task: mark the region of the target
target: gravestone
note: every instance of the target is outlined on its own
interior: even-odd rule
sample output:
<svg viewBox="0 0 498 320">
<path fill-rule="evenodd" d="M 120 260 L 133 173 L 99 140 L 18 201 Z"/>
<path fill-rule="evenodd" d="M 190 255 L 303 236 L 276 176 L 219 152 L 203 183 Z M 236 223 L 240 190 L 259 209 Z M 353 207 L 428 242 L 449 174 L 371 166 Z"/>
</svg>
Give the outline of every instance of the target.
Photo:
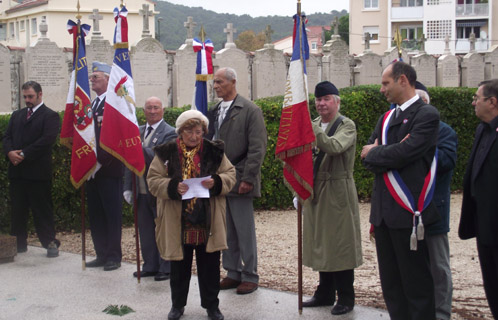
<svg viewBox="0 0 498 320">
<path fill-rule="evenodd" d="M 12 99 L 13 86 L 14 84 L 12 80 L 11 74 L 10 63 L 10 50 L 6 47 L 0 43 L 0 113 L 9 112 L 13 111 L 14 107 Z"/>
<path fill-rule="evenodd" d="M 310 54 L 309 58 L 306 62 L 306 69 L 307 73 L 308 87 L 310 92 L 314 92 L 314 89 L 317 83 L 321 82 L 323 77 L 322 72 L 321 63 L 322 65 L 322 56 L 318 54 Z"/>
<path fill-rule="evenodd" d="M 184 43 L 191 44 L 192 44 L 194 36 L 193 37 L 194 31 L 194 29 L 197 24 L 197 23 L 193 21 L 193 17 L 189 16 L 188 15 L 186 23 L 185 21 L 184 23 L 184 27 L 187 29 L 187 35 L 186 42 Z"/>
<path fill-rule="evenodd" d="M 38 41 L 35 46 L 26 48 L 26 79 L 38 82 L 42 86 L 43 94 L 43 100 L 48 107 L 56 111 L 61 111 L 65 109 L 65 104 L 69 87 L 69 74 L 72 67 L 72 61 L 68 61 L 61 48 L 58 47 L 55 42 L 46 40 L 42 41 Z"/>
<path fill-rule="evenodd" d="M 225 48 L 213 54 L 213 66 L 215 70 L 225 67 L 230 67 L 234 69 L 237 73 L 237 77 L 236 88 L 238 93 L 245 97 L 249 99 L 251 98 L 251 94 L 250 69 L 248 53 L 244 51 L 237 48 Z M 214 93 L 213 100 L 216 96 Z"/>
<path fill-rule="evenodd" d="M 412 67 L 416 70 L 417 76 L 417 80 L 419 81 L 427 87 L 432 87 L 436 86 L 436 69 L 437 63 L 436 59 L 431 55 L 425 54 L 420 54 L 416 55 L 411 58 L 411 63 Z"/>
<path fill-rule="evenodd" d="M 484 59 L 482 55 L 476 52 L 472 52 L 465 55 L 462 61 L 462 87 L 478 87 L 478 84 L 484 80 L 485 74 L 485 68 Z"/>
<path fill-rule="evenodd" d="M 103 16 L 99 14 L 99 9 L 93 9 L 93 13 L 87 17 L 92 20 L 93 24 L 92 29 L 92 34 L 91 39 L 94 40 L 103 39 L 103 37 L 100 30 L 99 23 L 100 20 L 103 20 Z"/>
<path fill-rule="evenodd" d="M 382 59 L 379 55 L 372 53 L 364 53 L 354 58 L 354 85 L 380 84 L 383 69 L 381 64 Z"/>
<path fill-rule="evenodd" d="M 196 77 L 197 53 L 193 52 L 192 39 L 187 39 L 186 43 L 181 46 L 177 51 L 174 59 L 173 68 L 173 107 L 181 107 L 188 104 L 191 105 L 193 101 Z"/>
<path fill-rule="evenodd" d="M 115 50 L 108 40 L 100 39 L 95 39 L 92 37 L 91 41 L 86 47 L 86 54 L 88 66 L 88 71 L 90 75 L 92 72 L 92 63 L 96 61 L 105 63 L 112 67 L 113 63 L 113 59 Z M 95 99 L 95 94 L 91 89 L 91 96 Z"/>
<path fill-rule="evenodd" d="M 391 47 L 384 52 L 384 56 L 382 56 L 382 69 L 384 69 L 390 64 L 394 61 L 399 59 L 399 55 L 398 50 L 396 47 Z M 408 63 L 409 61 L 409 57 L 406 51 L 402 49 L 402 57 L 403 61 Z"/>
<path fill-rule="evenodd" d="M 142 7 L 143 8 L 139 10 L 139 15 L 141 15 L 143 19 L 143 29 L 141 37 L 143 38 L 152 37 L 150 33 L 149 26 L 149 17 L 153 15 L 153 11 L 149 10 L 149 5 L 147 4 L 143 4 Z"/>
<path fill-rule="evenodd" d="M 349 48 L 346 43 L 339 37 L 335 37 L 324 45 L 322 49 L 324 55 L 322 58 L 322 80 L 327 80 L 333 83 L 338 88 L 350 87 L 351 83 L 351 70 L 350 66 L 352 58 L 348 54 Z"/>
<path fill-rule="evenodd" d="M 485 80 L 488 80 L 498 78 L 498 45 L 493 45 L 485 54 Z"/>
<path fill-rule="evenodd" d="M 440 57 L 437 62 L 437 76 L 436 80 L 437 86 L 442 87 L 459 87 L 460 83 L 459 61 L 457 57 L 453 55 L 449 54 L 445 54 Z"/>
<path fill-rule="evenodd" d="M 279 50 L 271 48 L 263 48 L 255 52 L 252 68 L 253 71 L 252 76 L 252 85 L 253 91 L 252 100 L 266 97 L 270 97 L 284 94 L 287 74 L 286 61 L 282 50 Z"/>
<path fill-rule="evenodd" d="M 228 34 L 227 35 L 227 42 L 226 42 L 224 47 L 227 48 L 236 48 L 236 46 L 234 42 L 234 33 L 238 32 L 237 31 L 237 29 L 233 28 L 233 24 L 231 23 L 227 23 L 227 27 L 225 28 L 224 29 L 224 33 Z"/>
<path fill-rule="evenodd" d="M 136 102 L 136 107 L 143 107 L 147 98 L 151 96 L 155 96 L 161 99 L 164 105 L 167 105 L 169 87 L 168 64 L 166 54 L 160 42 L 155 39 L 146 37 L 140 40 L 136 45 L 131 48 L 130 53 L 133 78 L 134 82 Z"/>
<path fill-rule="evenodd" d="M 364 34 L 363 40 L 364 38 L 364 53 L 369 53 L 373 51 L 370 48 L 370 43 L 371 37 L 370 33 L 366 32 Z"/>
</svg>

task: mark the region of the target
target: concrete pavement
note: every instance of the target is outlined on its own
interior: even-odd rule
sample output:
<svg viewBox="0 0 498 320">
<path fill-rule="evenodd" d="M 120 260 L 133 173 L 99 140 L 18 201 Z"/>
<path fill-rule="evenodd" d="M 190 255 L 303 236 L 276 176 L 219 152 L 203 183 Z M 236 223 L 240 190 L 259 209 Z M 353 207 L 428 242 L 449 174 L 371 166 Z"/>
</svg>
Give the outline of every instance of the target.
<svg viewBox="0 0 498 320">
<path fill-rule="evenodd" d="M 105 272 L 100 268 L 89 268 L 82 270 L 81 256 L 74 254 L 63 252 L 56 258 L 46 258 L 46 249 L 30 246 L 27 252 L 17 255 L 12 263 L 0 264 L 0 320 L 20 320 L 67 319 L 71 320 L 128 319 L 152 320 L 159 319 L 166 319 L 171 306 L 169 281 L 156 282 L 151 278 L 142 278 L 140 285 L 132 275 L 136 268 L 135 264 L 123 263 L 121 268 L 115 271 Z M 226 319 L 248 320 L 257 319 L 311 319 L 364 320 L 389 319 L 388 313 L 384 310 L 358 306 L 349 314 L 341 316 L 331 316 L 330 307 L 310 308 L 304 309 L 301 316 L 298 312 L 296 294 L 261 288 L 249 295 L 237 295 L 234 290 L 220 291 L 220 308 Z M 207 319 L 206 311 L 201 308 L 197 280 L 196 276 L 192 276 L 188 302 L 182 320 Z M 121 317 L 106 314 L 102 312 L 109 305 L 125 305 L 132 308 L 135 312 Z M 87 261 L 94 258 L 87 256 Z"/>
</svg>

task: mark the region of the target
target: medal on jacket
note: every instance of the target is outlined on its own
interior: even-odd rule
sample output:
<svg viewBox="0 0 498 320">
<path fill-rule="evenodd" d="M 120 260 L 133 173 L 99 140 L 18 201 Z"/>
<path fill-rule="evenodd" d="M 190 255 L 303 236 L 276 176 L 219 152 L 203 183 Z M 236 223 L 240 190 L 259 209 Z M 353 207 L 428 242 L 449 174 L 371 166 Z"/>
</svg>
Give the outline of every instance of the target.
<svg viewBox="0 0 498 320">
<path fill-rule="evenodd" d="M 421 212 L 429 205 L 432 199 L 435 187 L 435 180 L 437 165 L 437 159 L 438 151 L 436 147 L 436 151 L 433 158 L 430 169 L 424 180 L 424 184 L 417 203 L 416 203 L 409 189 L 404 182 L 397 170 L 392 170 L 388 171 L 383 174 L 384 181 L 391 195 L 400 206 L 411 213 L 413 217 L 413 224 L 410 242 L 410 250 L 417 251 L 417 240 L 424 240 L 424 225 L 423 225 Z M 382 126 L 382 144 L 387 145 L 387 135 L 390 120 L 394 113 L 395 109 L 392 109 L 385 114 Z"/>
</svg>

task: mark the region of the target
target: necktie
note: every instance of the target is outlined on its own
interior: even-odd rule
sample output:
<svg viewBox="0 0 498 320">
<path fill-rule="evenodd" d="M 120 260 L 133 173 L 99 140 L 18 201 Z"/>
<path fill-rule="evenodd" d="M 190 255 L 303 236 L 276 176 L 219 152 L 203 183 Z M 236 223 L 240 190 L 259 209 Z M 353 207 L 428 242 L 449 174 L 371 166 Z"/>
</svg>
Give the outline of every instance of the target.
<svg viewBox="0 0 498 320">
<path fill-rule="evenodd" d="M 93 109 L 92 107 L 94 113 L 95 113 L 100 103 L 100 100 L 98 96 L 94 101 Z"/>
<path fill-rule="evenodd" d="M 397 118 L 401 112 L 401 108 L 398 106 L 397 108 L 396 106 L 395 117 L 396 118 Z"/>
<path fill-rule="evenodd" d="M 221 126 L 221 125 L 225 117 L 228 107 L 221 107 L 219 121 L 218 120 L 219 126 L 220 128 Z"/>
<path fill-rule="evenodd" d="M 33 109 L 32 108 L 28 108 L 27 117 L 28 120 L 32 115 L 33 113 Z"/>
<path fill-rule="evenodd" d="M 147 138 L 152 131 L 153 129 L 152 125 L 151 127 L 150 125 L 147 129 L 146 136 L 145 134 L 145 139 L 147 139 Z"/>
</svg>

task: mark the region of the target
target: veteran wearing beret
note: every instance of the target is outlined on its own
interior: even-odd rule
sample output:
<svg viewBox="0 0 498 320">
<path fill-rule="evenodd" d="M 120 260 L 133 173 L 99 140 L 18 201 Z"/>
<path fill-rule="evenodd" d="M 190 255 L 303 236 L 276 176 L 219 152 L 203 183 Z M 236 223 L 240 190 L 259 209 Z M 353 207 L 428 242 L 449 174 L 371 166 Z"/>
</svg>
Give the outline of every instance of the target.
<svg viewBox="0 0 498 320">
<path fill-rule="evenodd" d="M 315 104 L 319 117 L 313 120 L 313 128 L 316 139 L 316 147 L 313 158 L 314 166 L 314 177 L 313 198 L 304 203 L 303 254 L 303 264 L 319 272 L 319 284 L 312 298 L 303 303 L 303 307 L 312 307 L 329 305 L 333 307 L 330 313 L 337 315 L 348 313 L 354 308 L 355 297 L 353 284 L 354 280 L 354 269 L 362 264 L 362 255 L 359 210 L 357 194 L 353 176 L 357 132 L 353 121 L 339 113 L 340 105 L 339 91 L 330 81 L 324 81 L 317 84 L 315 90 Z"/>
<path fill-rule="evenodd" d="M 121 247 L 122 207 L 123 182 L 124 168 L 123 163 L 100 147 L 100 135 L 104 111 L 106 94 L 111 67 L 105 63 L 95 62 L 92 65 L 92 72 L 90 76 L 91 89 L 98 95 L 92 102 L 92 109 L 97 149 L 97 159 L 101 167 L 97 172 L 87 183 L 87 195 L 88 209 L 92 238 L 96 255 L 96 259 L 86 263 L 86 267 L 103 267 L 104 271 L 110 271 L 118 269 L 121 265 L 122 252 Z"/>
</svg>

